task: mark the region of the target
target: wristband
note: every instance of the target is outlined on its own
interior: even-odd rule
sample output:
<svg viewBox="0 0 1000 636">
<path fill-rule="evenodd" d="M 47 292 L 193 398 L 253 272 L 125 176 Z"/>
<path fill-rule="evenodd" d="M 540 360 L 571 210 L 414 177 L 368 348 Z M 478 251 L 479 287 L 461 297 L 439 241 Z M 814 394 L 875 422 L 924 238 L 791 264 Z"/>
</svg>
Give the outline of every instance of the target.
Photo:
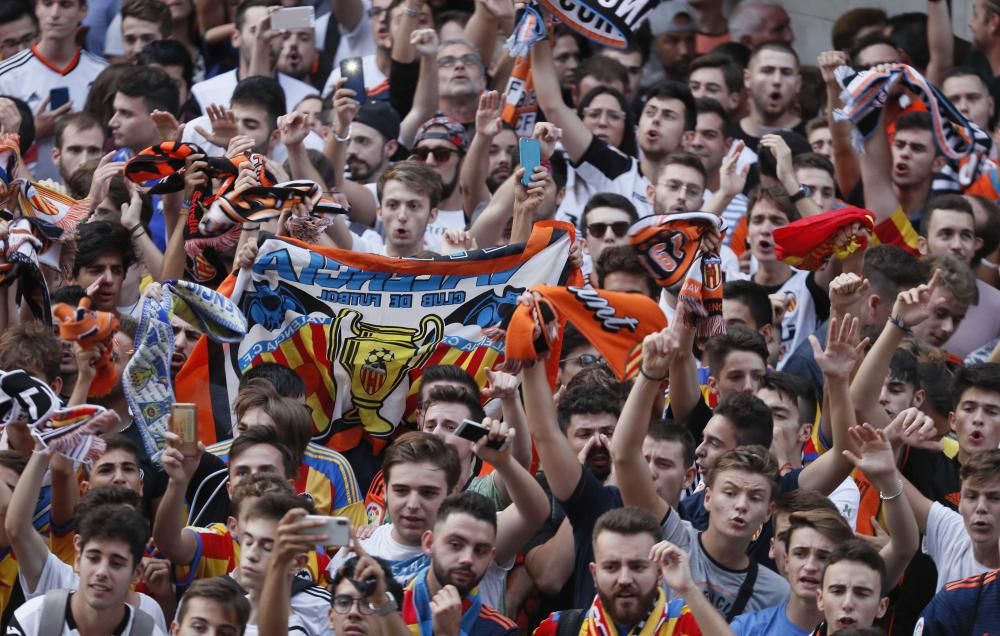
<svg viewBox="0 0 1000 636">
<path fill-rule="evenodd" d="M 244 231 L 257 231 L 261 228 L 259 224 L 253 225 L 248 224 L 244 224 L 242 227 L 243 232 Z"/>
<path fill-rule="evenodd" d="M 912 335 L 912 330 L 899 318 L 895 316 L 890 314 L 888 321 L 897 328 L 901 331 L 907 336 Z"/>
<path fill-rule="evenodd" d="M 352 123 L 348 128 L 346 136 L 342 137 L 334 130 L 334 137 L 336 141 L 341 142 L 346 142 L 351 139 L 352 131 Z"/>
<path fill-rule="evenodd" d="M 983 257 L 979 264 L 988 268 L 989 269 L 996 271 L 1000 270 L 1000 264 L 990 261 Z"/>
<path fill-rule="evenodd" d="M 641 375 L 649 381 L 658 383 L 662 382 L 668 378 L 669 373 L 665 374 L 661 377 L 656 377 L 650 376 L 645 370 L 641 363 L 639 371 Z"/>
<path fill-rule="evenodd" d="M 899 497 L 903 494 L 904 490 L 904 486 L 901 479 L 897 479 L 899 490 L 898 492 L 889 496 L 885 496 L 884 492 L 880 491 L 879 496 L 882 501 L 890 501 Z"/>
</svg>

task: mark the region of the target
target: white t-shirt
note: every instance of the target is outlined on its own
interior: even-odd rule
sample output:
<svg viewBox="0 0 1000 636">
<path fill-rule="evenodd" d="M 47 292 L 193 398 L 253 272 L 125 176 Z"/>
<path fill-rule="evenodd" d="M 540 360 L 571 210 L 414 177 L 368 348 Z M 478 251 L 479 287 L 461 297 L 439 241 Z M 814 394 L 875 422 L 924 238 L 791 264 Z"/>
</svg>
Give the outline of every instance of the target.
<svg viewBox="0 0 1000 636">
<path fill-rule="evenodd" d="M 362 0 L 363 10 L 363 16 L 353 31 L 348 32 L 338 24 L 341 37 L 333 61 L 333 68 L 339 68 L 340 61 L 349 57 L 364 57 L 375 54 L 376 46 L 372 35 L 371 20 L 368 15 L 368 11 L 371 7 L 370 0 Z M 328 27 L 333 16 L 331 12 L 317 18 L 315 25 L 315 45 L 318 51 L 323 51 Z"/>
<path fill-rule="evenodd" d="M 203 115 L 192 120 L 185 125 L 182 135 L 182 142 L 196 144 L 206 152 L 207 156 L 214 157 L 220 157 L 225 155 L 226 149 L 212 144 L 202 135 L 195 130 L 196 126 L 211 132 L 211 123 L 208 115 Z M 306 148 L 321 151 L 323 150 L 324 142 L 322 138 L 311 130 L 304 139 L 303 144 Z M 272 159 L 278 163 L 284 164 L 288 157 L 287 148 L 281 143 L 277 143 L 268 155 Z"/>
<path fill-rule="evenodd" d="M 328 611 L 331 606 L 332 597 L 327 590 L 305 579 L 295 578 L 293 581 L 288 622 L 288 634 L 308 636 L 324 636 L 330 633 L 328 617 Z M 257 636 L 258 628 L 256 624 L 247 624 L 245 636 Z M 235 571 L 227 575 L 235 582 Z"/>
<path fill-rule="evenodd" d="M 44 606 L 44 595 L 28 600 L 14 612 L 14 617 L 5 632 L 7 636 L 58 636 L 54 634 L 43 634 L 39 633 Z M 115 631 L 112 636 L 124 636 L 130 633 L 134 616 L 133 608 L 126 604 L 127 618 L 121 629 Z M 64 618 L 61 636 L 80 636 L 80 632 L 74 623 L 73 628 Z M 165 632 L 158 623 L 154 625 L 153 636 L 165 636 Z M 159 618 L 162 620 L 162 611 Z"/>
<path fill-rule="evenodd" d="M 438 214 L 434 222 L 428 225 L 425 230 L 424 241 L 424 248 L 430 250 L 441 253 L 441 243 L 445 232 L 450 229 L 465 229 L 467 225 L 465 215 L 463 210 L 439 210 Z"/>
<path fill-rule="evenodd" d="M 34 590 L 28 588 L 24 577 L 17 577 L 26 601 L 43 595 L 49 590 L 58 589 L 77 590 L 79 585 L 79 576 L 74 570 L 72 566 L 64 562 L 50 552 L 41 573 L 37 584 Z M 143 593 L 138 593 L 140 603 L 139 607 L 153 618 L 157 627 L 166 633 L 167 629 L 164 615 L 158 603 L 149 596 Z"/>
<path fill-rule="evenodd" d="M 990 571 L 992 568 L 975 561 L 971 539 L 968 534 L 961 514 L 934 501 L 928 515 L 926 533 L 922 546 L 922 551 L 933 559 L 938 572 L 936 590 L 940 591 L 947 583 Z"/>
<path fill-rule="evenodd" d="M 834 503 L 841 515 L 849 524 L 852 530 L 856 530 L 857 524 L 858 510 L 860 503 L 860 491 L 854 479 L 847 477 L 827 498 Z"/>
<path fill-rule="evenodd" d="M 191 92 L 197 101 L 202 112 L 206 112 L 210 104 L 228 105 L 239 80 L 236 69 L 197 83 L 192 86 Z M 311 85 L 282 73 L 277 73 L 277 79 L 285 94 L 286 102 L 286 112 L 291 112 L 297 104 L 307 97 L 313 95 L 318 95 L 318 91 Z"/>
<path fill-rule="evenodd" d="M 19 98 L 27 104 L 33 112 L 37 112 L 43 101 L 50 96 L 50 90 L 67 87 L 74 111 L 82 111 L 92 82 L 108 64 L 105 59 L 78 48 L 77 56 L 64 69 L 57 69 L 36 53 L 36 47 L 31 47 L 0 63 L 0 94 Z M 34 161 L 25 156 L 35 179 L 40 180 L 50 178 L 60 182 L 60 176 L 51 156 L 54 145 L 54 135 L 36 140 L 37 154 Z"/>
<path fill-rule="evenodd" d="M 358 52 L 346 57 L 362 56 L 362 66 L 366 90 L 370 94 L 378 89 L 384 88 L 381 86 L 388 82 L 388 78 L 377 66 L 374 52 L 370 54 L 361 56 Z M 337 82 L 341 76 L 339 62 L 332 70 L 330 75 L 325 83 L 321 94 L 326 97 L 333 93 Z"/>
</svg>

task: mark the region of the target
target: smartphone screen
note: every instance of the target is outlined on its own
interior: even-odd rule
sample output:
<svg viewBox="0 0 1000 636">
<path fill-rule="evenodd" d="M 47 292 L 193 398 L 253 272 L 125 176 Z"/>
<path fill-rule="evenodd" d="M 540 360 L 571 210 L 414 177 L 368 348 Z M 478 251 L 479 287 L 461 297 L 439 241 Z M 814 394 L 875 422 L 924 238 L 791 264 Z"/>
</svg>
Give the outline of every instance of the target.
<svg viewBox="0 0 1000 636">
<path fill-rule="evenodd" d="M 340 64 L 341 76 L 347 79 L 343 87 L 355 91 L 356 95 L 355 99 L 361 102 L 364 102 L 366 94 L 362 58 L 356 57 L 343 59 Z"/>
<path fill-rule="evenodd" d="M 66 87 L 60 87 L 58 88 L 54 88 L 50 90 L 49 103 L 49 110 L 55 110 L 69 102 L 69 89 Z"/>
<path fill-rule="evenodd" d="M 523 137 L 519 139 L 519 154 L 520 164 L 525 170 L 522 180 L 522 185 L 527 186 L 530 182 L 534 169 L 541 164 L 540 147 L 538 140 L 531 138 Z"/>
<path fill-rule="evenodd" d="M 280 9 L 274 12 L 271 16 L 271 25 L 273 30 L 288 31 L 293 31 L 314 28 L 315 24 L 315 9 L 311 6 L 303 7 L 289 7 Z"/>
<path fill-rule="evenodd" d="M 474 443 L 483 437 L 489 434 L 489 429 L 483 426 L 479 423 L 469 419 L 464 419 L 454 433 L 456 436 Z M 490 441 L 487 445 L 491 448 L 498 449 L 503 446 L 503 442 Z"/>
<path fill-rule="evenodd" d="M 170 425 L 170 431 L 180 437 L 182 442 L 181 452 L 185 454 L 196 454 L 198 449 L 197 410 L 197 405 L 192 403 L 176 403 L 171 406 Z"/>
</svg>

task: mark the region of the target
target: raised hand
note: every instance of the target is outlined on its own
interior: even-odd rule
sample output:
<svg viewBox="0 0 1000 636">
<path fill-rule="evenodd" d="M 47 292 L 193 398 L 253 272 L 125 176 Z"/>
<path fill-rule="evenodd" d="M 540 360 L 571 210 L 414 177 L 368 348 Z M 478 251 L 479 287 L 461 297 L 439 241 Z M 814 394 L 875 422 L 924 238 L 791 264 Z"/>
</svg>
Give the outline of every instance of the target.
<svg viewBox="0 0 1000 636">
<path fill-rule="evenodd" d="M 679 344 L 676 334 L 668 327 L 648 335 L 644 339 L 642 345 L 641 375 L 651 380 L 664 380 L 668 376 L 670 367 L 679 350 Z"/>
<path fill-rule="evenodd" d="M 206 447 L 199 441 L 197 446 L 198 450 L 195 454 L 185 454 L 180 450 L 183 443 L 179 436 L 169 431 L 165 433 L 167 447 L 162 454 L 162 463 L 165 471 L 170 479 L 183 486 L 188 484 L 196 471 Z"/>
<path fill-rule="evenodd" d="M 446 585 L 435 594 L 430 601 L 430 607 L 432 614 L 432 623 L 433 633 L 437 636 L 459 636 L 462 613 L 462 599 L 457 589 L 452 585 Z"/>
<path fill-rule="evenodd" d="M 910 407 L 899 412 L 884 430 L 887 439 L 895 445 L 902 443 L 911 447 L 937 451 L 942 451 L 944 447 L 941 437 L 933 418 L 916 407 Z"/>
<path fill-rule="evenodd" d="M 0 134 L 18 133 L 22 122 L 22 118 L 20 112 L 12 100 L 5 98 L 0 98 Z"/>
<path fill-rule="evenodd" d="M 817 65 L 820 69 L 823 80 L 829 86 L 839 86 L 836 80 L 834 72 L 837 67 L 844 65 L 849 65 L 848 55 L 841 51 L 827 51 L 821 53 L 817 59 Z"/>
<path fill-rule="evenodd" d="M 107 195 L 110 185 L 110 180 L 114 175 L 123 173 L 125 163 L 118 161 L 112 161 L 115 152 L 110 152 L 101 159 L 92 177 L 91 184 L 88 196 L 92 209 L 95 209 L 104 199 Z"/>
<path fill-rule="evenodd" d="M 478 244 L 474 236 L 466 230 L 453 228 L 445 231 L 441 243 L 441 253 L 446 255 L 458 252 L 465 252 L 471 250 L 477 249 Z"/>
<path fill-rule="evenodd" d="M 209 165 L 205 160 L 205 155 L 199 153 L 188 156 L 185 160 L 184 187 L 184 199 L 190 201 L 195 192 L 208 187 L 211 182 L 207 170 Z"/>
<path fill-rule="evenodd" d="M 302 508 L 297 508 L 288 511 L 278 523 L 275 541 L 272 549 L 274 566 L 280 569 L 294 562 L 301 555 L 307 554 L 318 545 L 325 545 L 330 538 L 324 534 L 319 534 L 309 531 L 323 526 L 323 520 L 307 518 L 308 512 Z"/>
<path fill-rule="evenodd" d="M 800 187 L 795 176 L 792 164 L 792 155 L 791 150 L 784 138 L 776 134 L 768 134 L 761 137 L 760 146 L 768 149 L 774 157 L 776 161 L 776 176 L 791 196 Z"/>
<path fill-rule="evenodd" d="M 908 290 L 901 291 L 898 295 L 892 310 L 891 316 L 902 322 L 905 329 L 911 329 L 929 318 L 933 310 L 930 300 L 933 293 L 940 285 L 941 271 L 936 269 L 929 282 Z"/>
<path fill-rule="evenodd" d="M 479 103 L 475 118 L 475 126 L 476 134 L 491 139 L 500 133 L 502 129 L 502 121 L 501 116 L 503 103 L 498 92 L 493 90 L 484 93 L 480 96 Z"/>
<path fill-rule="evenodd" d="M 171 562 L 166 559 L 147 557 L 143 557 L 141 564 L 141 574 L 140 579 L 145 585 L 150 596 L 156 599 L 164 599 L 173 594 L 174 590 L 171 574 L 172 569 Z"/>
<path fill-rule="evenodd" d="M 226 152 L 226 157 L 231 160 L 251 154 L 254 149 L 255 143 L 251 137 L 244 135 L 236 135 L 229 142 Z"/>
<path fill-rule="evenodd" d="M 819 342 L 815 335 L 810 335 L 809 340 L 813 349 L 816 362 L 827 378 L 847 380 L 868 344 L 868 339 L 858 342 L 859 321 L 848 313 L 839 324 L 836 318 L 831 318 L 828 328 L 828 336 L 826 349 L 821 349 Z"/>
<path fill-rule="evenodd" d="M 120 207 L 121 217 L 120 222 L 123 227 L 130 230 L 141 224 L 141 216 L 143 205 L 142 195 L 137 186 L 129 180 L 126 180 L 126 186 L 130 196 L 129 203 L 122 203 Z"/>
<path fill-rule="evenodd" d="M 505 464 L 512 461 L 512 443 L 517 431 L 509 427 L 506 422 L 485 417 L 481 425 L 489 429 L 489 433 L 478 440 L 473 446 L 473 452 L 485 461 L 494 466 Z M 490 443 L 500 448 L 491 448 Z"/>
<path fill-rule="evenodd" d="M 56 125 L 63 116 L 72 111 L 73 106 L 73 102 L 69 101 L 58 108 L 50 111 L 48 108 L 50 101 L 50 97 L 46 95 L 35 114 L 35 134 L 38 139 L 49 137 L 54 134 Z"/>
<path fill-rule="evenodd" d="M 377 607 L 381 606 L 387 602 L 387 583 L 384 569 L 364 549 L 361 545 L 358 537 L 352 537 L 350 550 L 357 555 L 358 559 L 355 565 L 354 579 L 358 581 L 366 581 L 375 580 L 375 584 L 367 597 L 370 603 Z"/>
<path fill-rule="evenodd" d="M 348 89 L 343 87 L 348 79 L 342 77 L 337 82 L 333 103 L 335 118 L 335 134 L 340 138 L 346 137 L 351 124 L 360 108 L 360 104 L 357 93 L 353 89 Z"/>
<path fill-rule="evenodd" d="M 439 39 L 436 31 L 431 28 L 413 30 L 409 40 L 420 57 L 429 58 L 435 58 L 439 47 Z"/>
<path fill-rule="evenodd" d="M 537 122 L 532 133 L 532 138 L 540 142 L 540 157 L 545 160 L 549 159 L 555 151 L 557 143 L 561 140 L 562 134 L 562 129 L 549 122 Z"/>
<path fill-rule="evenodd" d="M 221 148 L 226 148 L 232 138 L 238 134 L 238 129 L 235 116 L 229 108 L 215 104 L 210 104 L 206 110 L 211 126 L 211 130 L 206 130 L 200 126 L 195 126 L 195 131 L 212 144 Z"/>
<path fill-rule="evenodd" d="M 310 131 L 312 126 L 311 117 L 308 113 L 292 112 L 278 117 L 277 123 L 280 133 L 282 143 L 286 146 L 296 146 L 301 145 Z"/>
<path fill-rule="evenodd" d="M 154 110 L 150 114 L 158 133 L 161 142 L 178 142 L 181 140 L 184 124 L 179 123 L 175 116 L 170 112 L 158 110 Z"/>
<path fill-rule="evenodd" d="M 652 547 L 649 558 L 660 571 L 660 579 L 679 595 L 684 596 L 691 592 L 700 593 L 700 591 L 694 590 L 694 583 L 691 571 L 688 553 L 679 547 L 667 541 L 661 541 Z"/>
<path fill-rule="evenodd" d="M 532 214 L 541 206 L 545 196 L 546 185 L 551 178 L 545 166 L 536 166 L 527 187 L 523 186 L 521 182 L 525 171 L 523 167 L 518 167 L 515 171 L 515 213 Z"/>
<path fill-rule="evenodd" d="M 870 286 L 868 279 L 852 272 L 846 272 L 839 275 L 832 280 L 829 286 L 829 293 L 831 306 L 838 314 L 842 315 L 858 306 Z"/>
<path fill-rule="evenodd" d="M 487 368 L 485 370 L 488 382 L 488 386 L 482 390 L 482 394 L 486 397 L 503 400 L 506 399 L 515 399 L 519 396 L 518 389 L 521 383 L 521 379 L 520 375 L 512 374 L 502 371 L 494 370 Z"/>
<path fill-rule="evenodd" d="M 258 253 L 258 245 L 253 241 L 247 241 L 240 249 L 236 258 L 236 268 L 250 270 L 252 268 Z"/>
<path fill-rule="evenodd" d="M 744 142 L 739 140 L 733 142 L 720 167 L 720 192 L 731 198 L 742 192 L 745 187 L 750 167 L 750 163 L 740 168 L 737 162 L 745 146 Z"/>
<path fill-rule="evenodd" d="M 860 455 L 857 455 L 850 450 L 842 450 L 843 454 L 855 467 L 863 472 L 870 481 L 877 486 L 891 482 L 891 478 L 896 474 L 895 454 L 889 441 L 884 431 L 873 428 L 869 423 L 863 425 L 849 427 L 848 433 L 854 448 L 859 449 Z"/>
</svg>

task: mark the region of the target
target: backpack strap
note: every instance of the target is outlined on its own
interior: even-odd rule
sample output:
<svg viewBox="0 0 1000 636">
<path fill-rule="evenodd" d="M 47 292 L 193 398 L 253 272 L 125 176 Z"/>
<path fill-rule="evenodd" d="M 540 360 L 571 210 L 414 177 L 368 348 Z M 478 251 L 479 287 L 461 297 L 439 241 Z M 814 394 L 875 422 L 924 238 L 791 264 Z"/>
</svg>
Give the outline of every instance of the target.
<svg viewBox="0 0 1000 636">
<path fill-rule="evenodd" d="M 54 589 L 46 591 L 44 598 L 40 620 L 37 633 L 42 634 L 62 634 L 71 592 L 66 589 Z"/>
<path fill-rule="evenodd" d="M 148 613 L 137 607 L 131 608 L 133 615 L 132 623 L 129 636 L 152 636 L 154 632 L 155 624 L 153 617 Z"/>
<path fill-rule="evenodd" d="M 731 623 L 735 617 L 742 614 L 753 592 L 758 573 L 759 566 L 756 560 L 751 558 L 750 563 L 745 579 L 741 585 L 736 599 L 733 606 L 726 615 L 726 619 L 727 623 Z"/>
<path fill-rule="evenodd" d="M 571 609 L 559 613 L 559 619 L 557 627 L 556 636 L 578 636 L 586 616 L 586 611 L 578 609 Z"/>
</svg>

